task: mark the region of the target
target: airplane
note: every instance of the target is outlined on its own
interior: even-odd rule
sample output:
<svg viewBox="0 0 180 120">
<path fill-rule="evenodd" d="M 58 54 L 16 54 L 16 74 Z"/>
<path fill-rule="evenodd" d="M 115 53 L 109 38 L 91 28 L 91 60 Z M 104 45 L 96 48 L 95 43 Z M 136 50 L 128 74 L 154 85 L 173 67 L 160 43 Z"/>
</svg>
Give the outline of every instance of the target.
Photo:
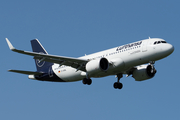
<svg viewBox="0 0 180 120">
<path fill-rule="evenodd" d="M 14 48 L 10 41 L 6 38 L 7 43 L 9 47 L 12 51 L 27 55 L 33 56 L 36 64 L 37 71 L 12 70 L 11 69 L 7 71 L 24 74 L 28 75 L 29 80 L 30 79 L 42 81 L 59 82 L 73 82 L 82 80 L 83 84 L 87 85 L 91 85 L 92 81 L 91 78 L 98 78 L 113 75 L 117 76 L 117 82 L 114 83 L 113 86 L 116 89 L 122 89 L 123 85 L 120 81 L 124 73 L 127 77 L 131 75 L 137 81 L 142 81 L 150 79 L 154 77 L 157 71 L 154 66 L 155 61 L 162 59 L 170 55 L 174 51 L 174 47 L 163 39 L 159 38 L 149 38 L 150 39 L 146 39 L 124 45 L 113 48 L 77 58 L 61 56 L 48 54 L 47 52 L 38 40 L 39 39 L 35 39 L 31 40 L 31 44 L 33 52 L 21 50 Z"/>
</svg>

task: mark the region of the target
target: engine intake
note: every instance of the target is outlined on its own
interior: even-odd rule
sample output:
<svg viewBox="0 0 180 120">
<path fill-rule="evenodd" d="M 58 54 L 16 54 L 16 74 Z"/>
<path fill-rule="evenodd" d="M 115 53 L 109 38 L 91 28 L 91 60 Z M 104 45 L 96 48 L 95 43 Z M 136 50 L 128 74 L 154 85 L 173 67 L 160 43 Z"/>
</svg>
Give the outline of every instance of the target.
<svg viewBox="0 0 180 120">
<path fill-rule="evenodd" d="M 134 77 L 136 81 L 143 81 L 154 77 L 156 73 L 156 70 L 153 65 L 141 65 L 143 66 L 138 66 L 136 70 L 133 71 L 133 79 Z"/>
<path fill-rule="evenodd" d="M 109 67 L 109 63 L 107 59 L 105 58 L 100 58 L 102 59 L 97 59 L 89 61 L 86 65 L 86 69 L 87 73 L 91 76 L 96 73 L 98 72 L 102 72 L 107 71 Z"/>
</svg>

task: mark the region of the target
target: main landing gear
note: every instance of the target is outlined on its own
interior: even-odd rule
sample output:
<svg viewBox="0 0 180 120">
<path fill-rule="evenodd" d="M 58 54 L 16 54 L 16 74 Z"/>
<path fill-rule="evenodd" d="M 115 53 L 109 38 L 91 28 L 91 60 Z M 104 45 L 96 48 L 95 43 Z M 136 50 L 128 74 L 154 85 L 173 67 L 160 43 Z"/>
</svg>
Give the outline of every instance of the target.
<svg viewBox="0 0 180 120">
<path fill-rule="evenodd" d="M 82 80 L 83 84 L 91 85 L 92 81 L 93 80 L 85 78 Z"/>
<path fill-rule="evenodd" d="M 117 83 L 116 81 L 113 86 L 114 86 L 115 89 L 122 89 L 123 85 L 123 84 L 119 82 L 120 80 L 123 76 L 121 73 L 116 75 L 117 79 Z M 92 81 L 90 78 L 85 78 L 82 80 L 83 84 L 91 85 Z"/>
<path fill-rule="evenodd" d="M 121 80 L 119 79 L 123 77 L 124 76 L 120 73 L 116 75 L 117 79 L 117 83 L 116 81 L 113 86 L 114 86 L 115 89 L 122 89 L 123 85 L 123 84 L 119 82 Z"/>
</svg>

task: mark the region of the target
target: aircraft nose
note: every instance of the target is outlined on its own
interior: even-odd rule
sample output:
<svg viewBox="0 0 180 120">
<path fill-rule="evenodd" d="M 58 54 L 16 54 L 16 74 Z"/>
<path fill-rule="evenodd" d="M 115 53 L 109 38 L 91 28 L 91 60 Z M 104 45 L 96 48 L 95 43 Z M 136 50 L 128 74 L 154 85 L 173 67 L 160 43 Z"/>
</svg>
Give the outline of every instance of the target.
<svg viewBox="0 0 180 120">
<path fill-rule="evenodd" d="M 170 44 L 166 45 L 166 46 L 165 50 L 166 48 L 166 52 L 170 53 L 169 54 L 173 53 L 174 49 L 174 46 Z"/>
<path fill-rule="evenodd" d="M 168 51 L 172 53 L 174 50 L 174 46 L 170 44 L 169 45 L 169 50 Z"/>
</svg>

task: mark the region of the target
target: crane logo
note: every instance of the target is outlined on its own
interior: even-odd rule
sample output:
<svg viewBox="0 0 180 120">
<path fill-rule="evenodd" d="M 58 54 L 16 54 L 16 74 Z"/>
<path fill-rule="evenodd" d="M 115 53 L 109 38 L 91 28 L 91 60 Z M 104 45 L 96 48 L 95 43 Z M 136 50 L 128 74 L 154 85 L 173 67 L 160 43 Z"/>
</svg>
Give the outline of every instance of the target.
<svg viewBox="0 0 180 120">
<path fill-rule="evenodd" d="M 36 62 L 36 64 L 38 67 L 42 67 L 45 63 L 44 58 L 43 57 L 35 60 Z M 45 54 L 43 52 L 39 52 L 41 54 Z"/>
<path fill-rule="evenodd" d="M 38 59 L 36 59 L 36 64 L 38 67 L 42 67 L 45 63 L 45 61 L 41 61 Z"/>
</svg>

